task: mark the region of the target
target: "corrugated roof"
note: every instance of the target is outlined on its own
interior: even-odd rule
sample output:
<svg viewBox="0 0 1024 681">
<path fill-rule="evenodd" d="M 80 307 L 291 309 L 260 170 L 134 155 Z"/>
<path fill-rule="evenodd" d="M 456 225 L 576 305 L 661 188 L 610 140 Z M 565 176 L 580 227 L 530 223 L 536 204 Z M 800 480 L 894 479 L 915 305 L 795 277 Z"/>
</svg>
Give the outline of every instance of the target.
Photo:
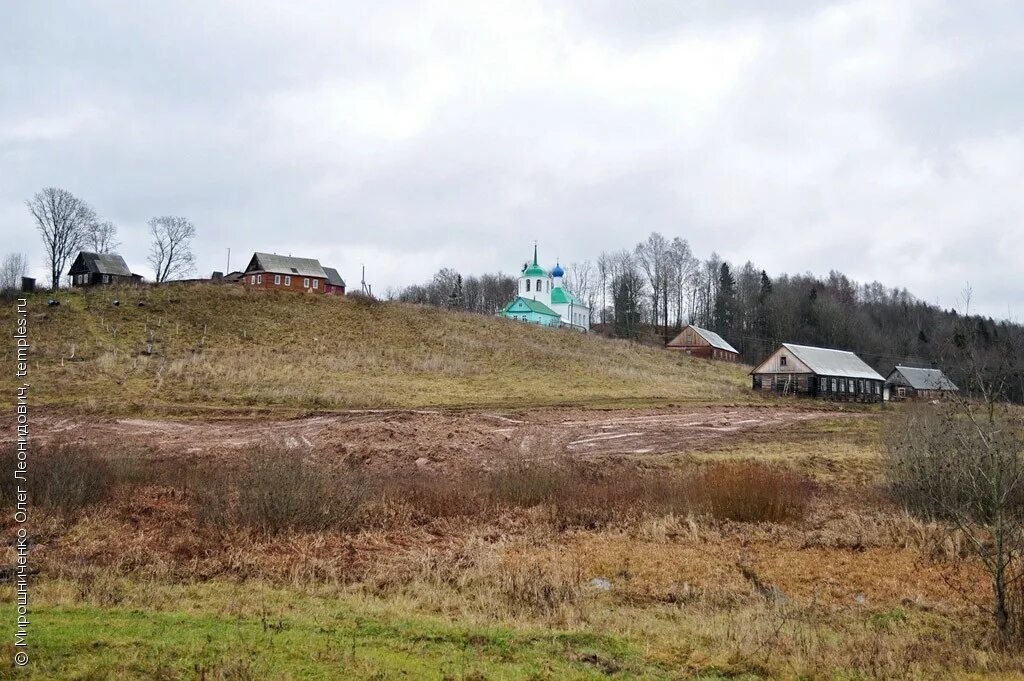
<svg viewBox="0 0 1024 681">
<path fill-rule="evenodd" d="M 507 311 L 518 302 L 521 301 L 533 312 L 543 314 L 559 317 L 561 316 L 546 305 L 538 301 L 521 297 L 517 297 L 506 306 L 502 311 Z"/>
<path fill-rule="evenodd" d="M 345 283 L 337 269 L 328 267 L 324 267 L 323 269 L 327 276 L 328 283 L 335 286 L 345 287 Z"/>
<path fill-rule="evenodd" d="M 893 372 L 899 372 L 906 380 L 909 385 L 916 390 L 933 390 L 958 391 L 958 387 L 939 369 L 910 367 L 897 365 Z"/>
<path fill-rule="evenodd" d="M 125 261 L 122 256 L 112 253 L 97 253 L 81 251 L 76 261 L 80 258 L 84 266 L 88 271 L 101 274 L 130 277 L 132 274 Z"/>
<path fill-rule="evenodd" d="M 707 341 L 712 347 L 724 350 L 732 353 L 739 354 L 739 352 L 718 334 L 712 331 L 692 325 L 690 325 L 693 329 Z"/>
<path fill-rule="evenodd" d="M 310 277 L 326 278 L 327 274 L 317 259 L 286 256 L 256 252 L 246 271 L 258 271 Z M 253 261 L 259 264 L 253 268 Z"/>
<path fill-rule="evenodd" d="M 784 343 L 783 346 L 818 375 L 868 379 L 885 381 L 885 379 L 875 371 L 855 354 L 847 351 Z"/>
</svg>

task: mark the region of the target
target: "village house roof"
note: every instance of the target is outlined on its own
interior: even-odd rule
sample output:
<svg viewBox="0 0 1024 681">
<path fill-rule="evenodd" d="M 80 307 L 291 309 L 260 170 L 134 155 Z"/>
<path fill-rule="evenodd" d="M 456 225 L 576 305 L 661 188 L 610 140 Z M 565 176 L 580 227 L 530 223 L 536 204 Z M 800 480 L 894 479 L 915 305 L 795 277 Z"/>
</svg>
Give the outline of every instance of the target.
<svg viewBox="0 0 1024 681">
<path fill-rule="evenodd" d="M 345 287 L 346 285 L 337 269 L 328 267 L 324 267 L 323 269 L 327 276 L 328 283 L 333 286 Z"/>
<path fill-rule="evenodd" d="M 788 350 L 817 375 L 867 379 L 883 381 L 886 380 L 862 360 L 853 352 L 817 347 L 783 343 L 782 346 Z"/>
<path fill-rule="evenodd" d="M 265 272 L 269 273 L 301 276 L 306 277 L 327 278 L 327 274 L 317 259 L 288 256 L 255 252 L 245 272 Z"/>
<path fill-rule="evenodd" d="M 114 253 L 99 253 L 80 251 L 69 271 L 70 275 L 88 273 L 103 274 L 117 276 L 132 277 L 131 272 L 122 256 Z"/>
<path fill-rule="evenodd" d="M 506 306 L 502 311 L 508 311 L 518 303 L 524 304 L 531 312 L 559 317 L 560 315 L 542 302 L 522 297 L 517 297 Z"/>
<path fill-rule="evenodd" d="M 712 331 L 691 324 L 687 326 L 692 329 L 714 348 L 726 351 L 732 353 L 739 354 L 739 352 L 718 334 Z M 671 347 L 681 347 L 682 343 L 675 343 L 684 335 L 681 333 L 667 344 Z"/>
<path fill-rule="evenodd" d="M 959 391 L 958 387 L 939 369 L 910 367 L 897 365 L 889 376 L 888 381 L 894 381 L 894 374 L 899 374 L 912 389 L 920 390 Z"/>
</svg>

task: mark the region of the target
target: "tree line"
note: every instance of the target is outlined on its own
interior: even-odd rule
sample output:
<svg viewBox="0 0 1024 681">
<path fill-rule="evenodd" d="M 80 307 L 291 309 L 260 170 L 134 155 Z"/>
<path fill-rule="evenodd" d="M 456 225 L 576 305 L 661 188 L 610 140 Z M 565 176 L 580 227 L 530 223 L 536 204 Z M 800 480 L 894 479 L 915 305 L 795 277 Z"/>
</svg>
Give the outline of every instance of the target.
<svg viewBox="0 0 1024 681">
<path fill-rule="evenodd" d="M 885 376 L 896 363 L 940 367 L 957 383 L 966 383 L 969 378 L 955 360 L 968 348 L 985 359 L 983 363 L 1011 376 L 1006 392 L 1016 401 L 1024 401 L 1024 326 L 969 313 L 969 291 L 964 300 L 965 310 L 943 309 L 917 299 L 905 289 L 889 288 L 878 282 L 861 284 L 834 270 L 824 277 L 810 274 L 785 274 L 772 276 L 749 260 L 738 267 L 714 253 L 703 260 L 694 255 L 686 239 L 653 233 L 632 248 L 600 253 L 595 261 L 584 260 L 567 266 L 566 286 L 591 309 L 594 329 L 608 335 L 656 344 L 666 343 L 688 323 L 715 331 L 740 351 L 747 363 L 759 363 L 784 341 L 853 351 Z M 390 292 L 389 298 L 494 315 L 517 294 L 517 277 L 501 274 L 467 277 L 450 268 L 439 271 L 430 282 Z"/>
<path fill-rule="evenodd" d="M 49 271 L 51 289 L 56 291 L 66 270 L 79 251 L 89 251 L 103 254 L 112 252 L 121 244 L 117 240 L 117 228 L 112 222 L 101 219 L 91 205 L 65 189 L 46 186 L 25 203 L 44 245 L 44 258 Z M 195 259 L 191 244 L 197 229 L 188 219 L 177 216 L 159 216 L 146 221 L 151 240 L 148 261 L 153 268 L 153 280 L 158 283 L 186 276 L 194 271 Z M 20 253 L 9 253 L 0 262 L 0 290 L 17 290 L 28 269 L 27 257 Z"/>
</svg>

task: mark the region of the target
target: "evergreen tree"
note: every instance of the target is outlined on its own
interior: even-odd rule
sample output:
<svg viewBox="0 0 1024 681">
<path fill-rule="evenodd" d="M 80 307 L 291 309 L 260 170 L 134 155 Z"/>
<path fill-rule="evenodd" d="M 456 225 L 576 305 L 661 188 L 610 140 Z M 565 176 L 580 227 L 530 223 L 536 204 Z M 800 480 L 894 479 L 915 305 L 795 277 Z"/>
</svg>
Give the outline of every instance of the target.
<svg viewBox="0 0 1024 681">
<path fill-rule="evenodd" d="M 728 264 L 723 262 L 719 269 L 719 277 L 718 288 L 714 308 L 714 330 L 721 334 L 728 334 L 732 329 L 735 318 L 736 304 L 736 282 Z"/>
</svg>

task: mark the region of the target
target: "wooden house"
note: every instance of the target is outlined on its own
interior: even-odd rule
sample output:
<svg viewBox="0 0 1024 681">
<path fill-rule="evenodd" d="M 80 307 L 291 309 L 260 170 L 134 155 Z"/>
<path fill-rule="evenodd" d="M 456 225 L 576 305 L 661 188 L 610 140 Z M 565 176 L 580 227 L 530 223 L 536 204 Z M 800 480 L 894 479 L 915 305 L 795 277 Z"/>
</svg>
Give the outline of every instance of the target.
<svg viewBox="0 0 1024 681">
<path fill-rule="evenodd" d="M 327 278 L 325 293 L 335 295 L 345 295 L 346 285 L 343 279 L 337 269 L 328 267 L 324 267 Z"/>
<path fill-rule="evenodd" d="M 882 402 L 885 379 L 852 352 L 785 343 L 751 372 L 753 390 L 841 401 Z"/>
<path fill-rule="evenodd" d="M 897 365 L 885 380 L 891 400 L 898 401 L 909 399 L 940 399 L 960 390 L 940 369 L 910 367 Z"/>
<path fill-rule="evenodd" d="M 740 353 L 717 333 L 692 325 L 687 325 L 677 336 L 667 343 L 666 348 L 673 350 L 677 350 L 696 357 L 734 362 L 738 362 L 740 358 Z"/>
<path fill-rule="evenodd" d="M 317 259 L 305 258 L 255 252 L 239 281 L 245 287 L 267 289 L 279 289 L 317 293 L 325 293 L 329 277 Z"/>
<path fill-rule="evenodd" d="M 81 287 L 120 283 L 130 283 L 141 282 L 141 275 L 132 274 L 122 256 L 112 253 L 97 253 L 80 251 L 70 268 L 68 274 L 72 286 Z"/>
</svg>

